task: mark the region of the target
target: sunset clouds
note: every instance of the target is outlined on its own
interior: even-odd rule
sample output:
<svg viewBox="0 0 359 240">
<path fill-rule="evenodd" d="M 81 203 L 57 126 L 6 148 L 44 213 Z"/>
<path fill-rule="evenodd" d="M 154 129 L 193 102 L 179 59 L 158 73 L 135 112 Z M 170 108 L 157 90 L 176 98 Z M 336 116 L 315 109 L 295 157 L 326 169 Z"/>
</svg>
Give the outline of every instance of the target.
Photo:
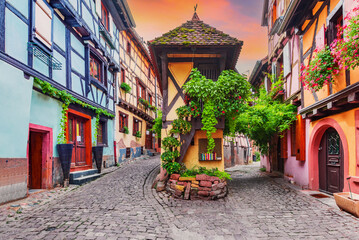
<svg viewBox="0 0 359 240">
<path fill-rule="evenodd" d="M 146 41 L 151 40 L 173 29 L 192 18 L 195 4 L 198 3 L 197 13 L 201 20 L 210 25 L 245 42 L 236 68 L 242 73 L 251 71 L 256 60 L 261 59 L 267 54 L 267 39 L 266 28 L 260 26 L 263 0 L 169 0 L 127 0 L 137 25 L 136 30 Z"/>
</svg>

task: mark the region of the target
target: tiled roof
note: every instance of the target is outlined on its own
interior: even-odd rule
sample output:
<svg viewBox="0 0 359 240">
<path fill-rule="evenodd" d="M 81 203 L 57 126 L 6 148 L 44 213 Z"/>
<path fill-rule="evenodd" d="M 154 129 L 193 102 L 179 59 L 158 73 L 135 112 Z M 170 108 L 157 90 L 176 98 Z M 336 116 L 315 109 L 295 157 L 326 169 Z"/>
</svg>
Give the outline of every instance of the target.
<svg viewBox="0 0 359 240">
<path fill-rule="evenodd" d="M 180 26 L 176 28 L 149 42 L 150 45 L 161 45 L 165 46 L 172 45 L 182 45 L 187 46 L 191 45 L 202 46 L 215 46 L 242 45 L 243 42 L 222 32 L 200 20 L 197 14 L 198 13 L 194 13 L 192 20 L 188 21 Z"/>
</svg>

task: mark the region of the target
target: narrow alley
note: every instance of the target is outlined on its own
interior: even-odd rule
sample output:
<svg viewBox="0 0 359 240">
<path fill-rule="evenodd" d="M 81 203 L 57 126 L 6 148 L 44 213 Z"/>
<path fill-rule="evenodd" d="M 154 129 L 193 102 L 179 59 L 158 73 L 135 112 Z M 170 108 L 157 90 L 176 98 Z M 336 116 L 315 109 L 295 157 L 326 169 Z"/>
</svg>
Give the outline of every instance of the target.
<svg viewBox="0 0 359 240">
<path fill-rule="evenodd" d="M 136 160 L 101 178 L 83 186 L 76 188 L 49 202 L 30 209 L 26 209 L 0 223 L 0 239 L 304 239 L 356 239 L 358 235 L 359 221 L 350 215 L 341 211 L 336 207 L 324 204 L 319 200 L 291 187 L 280 178 L 271 178 L 259 171 L 259 164 L 255 162 L 251 165 L 234 167 L 228 171 L 232 174 L 233 180 L 229 182 L 229 195 L 224 200 L 212 201 L 189 201 L 170 198 L 163 192 L 158 193 L 150 188 L 159 169 L 160 158 L 153 158 Z"/>
</svg>

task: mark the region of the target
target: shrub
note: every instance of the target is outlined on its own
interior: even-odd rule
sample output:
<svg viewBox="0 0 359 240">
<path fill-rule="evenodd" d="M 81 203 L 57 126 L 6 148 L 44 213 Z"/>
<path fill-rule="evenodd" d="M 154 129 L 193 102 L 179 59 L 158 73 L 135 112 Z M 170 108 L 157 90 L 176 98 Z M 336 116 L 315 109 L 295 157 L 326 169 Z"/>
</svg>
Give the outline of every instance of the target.
<svg viewBox="0 0 359 240">
<path fill-rule="evenodd" d="M 141 138 L 142 136 L 141 132 L 139 131 L 138 130 L 135 134 L 136 139 L 137 138 Z"/>
</svg>

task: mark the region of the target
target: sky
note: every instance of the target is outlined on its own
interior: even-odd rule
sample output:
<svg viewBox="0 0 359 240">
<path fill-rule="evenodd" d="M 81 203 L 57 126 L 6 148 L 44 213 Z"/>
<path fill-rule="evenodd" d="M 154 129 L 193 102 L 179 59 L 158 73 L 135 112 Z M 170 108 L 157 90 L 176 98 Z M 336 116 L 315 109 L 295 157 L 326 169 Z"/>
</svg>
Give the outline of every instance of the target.
<svg viewBox="0 0 359 240">
<path fill-rule="evenodd" d="M 192 18 L 194 11 L 194 6 L 198 3 L 197 13 L 200 19 L 204 22 L 240 40 L 244 41 L 242 51 L 238 60 L 237 69 L 240 73 L 244 73 L 248 75 L 252 72 L 255 62 L 263 58 L 267 55 L 267 28 L 261 26 L 261 18 L 263 6 L 263 0 L 127 0 L 136 24 L 136 30 L 141 37 L 143 37 L 146 42 L 160 36 L 165 33 L 179 26 Z"/>
</svg>

